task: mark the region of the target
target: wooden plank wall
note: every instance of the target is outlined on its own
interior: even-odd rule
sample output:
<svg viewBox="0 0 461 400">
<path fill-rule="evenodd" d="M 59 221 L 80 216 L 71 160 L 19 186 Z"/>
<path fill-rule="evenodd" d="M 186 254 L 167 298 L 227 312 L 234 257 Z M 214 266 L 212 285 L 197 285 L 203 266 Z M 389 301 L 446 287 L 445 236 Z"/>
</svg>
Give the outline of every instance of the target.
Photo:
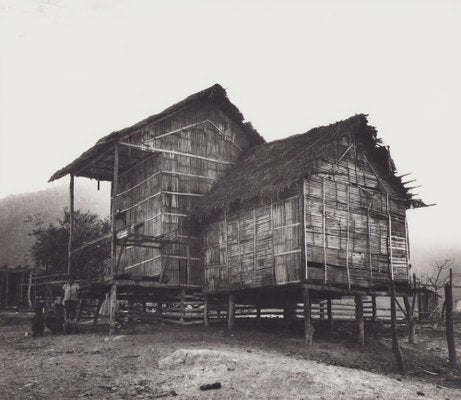
<svg viewBox="0 0 461 400">
<path fill-rule="evenodd" d="M 178 242 L 164 246 L 162 250 L 135 247 L 127 248 L 121 259 L 121 271 L 144 275 L 158 275 L 165 267 L 165 279 L 170 283 L 181 285 L 200 285 L 202 280 L 200 264 L 200 239 L 192 234 L 189 218 L 196 201 L 210 190 L 217 179 L 221 178 L 234 163 L 243 151 L 249 148 L 249 139 L 239 126 L 213 105 L 203 103 L 189 107 L 146 127 L 123 141 L 133 144 L 148 146 L 160 152 L 128 171 L 122 171 L 119 176 L 119 189 L 116 199 L 115 206 L 118 211 L 116 229 L 120 230 L 136 224 L 138 232 L 147 235 L 157 235 L 174 231 L 178 232 Z"/>
<path fill-rule="evenodd" d="M 325 160 L 321 161 L 318 166 L 320 173 L 304 181 L 305 213 L 305 225 L 307 276 L 309 280 L 323 282 L 365 287 L 384 284 L 388 281 L 390 264 L 392 259 L 392 270 L 395 281 L 408 281 L 407 239 L 405 225 L 406 212 L 405 201 L 388 180 L 385 174 L 378 173 L 378 167 L 373 165 L 373 160 L 368 160 L 364 152 L 351 148 L 339 163 Z M 345 139 L 338 148 L 338 154 L 346 151 L 352 143 Z M 391 240 L 389 243 L 389 231 L 391 231 Z"/>
<path fill-rule="evenodd" d="M 275 202 L 250 208 L 231 210 L 216 221 L 207 225 L 203 234 L 203 245 L 202 249 L 203 257 L 204 285 L 202 289 L 206 292 L 213 292 L 300 282 L 300 278 L 302 251 L 302 237 L 300 204 L 301 200 L 299 195 L 294 195 Z"/>
</svg>

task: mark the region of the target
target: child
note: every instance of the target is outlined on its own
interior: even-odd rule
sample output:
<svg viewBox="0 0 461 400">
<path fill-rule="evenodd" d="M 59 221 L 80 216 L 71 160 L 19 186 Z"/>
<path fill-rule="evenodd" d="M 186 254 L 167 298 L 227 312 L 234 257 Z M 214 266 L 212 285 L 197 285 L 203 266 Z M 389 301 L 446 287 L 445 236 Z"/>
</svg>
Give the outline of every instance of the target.
<svg viewBox="0 0 461 400">
<path fill-rule="evenodd" d="M 33 337 L 40 336 L 42 336 L 45 328 L 43 314 L 43 307 L 39 306 L 35 308 L 35 314 L 33 318 L 32 319 L 32 329 Z"/>
</svg>

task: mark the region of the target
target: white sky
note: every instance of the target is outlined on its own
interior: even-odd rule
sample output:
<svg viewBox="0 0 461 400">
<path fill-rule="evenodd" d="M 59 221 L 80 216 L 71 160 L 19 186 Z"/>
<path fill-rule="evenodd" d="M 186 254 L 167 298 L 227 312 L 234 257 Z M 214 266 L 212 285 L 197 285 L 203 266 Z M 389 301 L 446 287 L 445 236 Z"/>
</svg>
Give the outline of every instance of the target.
<svg viewBox="0 0 461 400">
<path fill-rule="evenodd" d="M 439 242 L 461 248 L 461 232 L 459 171 L 461 68 L 461 1 L 228 1 L 66 1 L 62 0 L 34 1 L 0 0 L 0 196 L 50 187 L 47 180 L 53 172 L 71 161 L 107 133 L 130 125 L 216 82 L 226 87 L 230 98 L 268 141 L 304 131 L 319 125 L 331 123 L 357 113 L 367 113 L 391 151 L 400 173 L 410 172 L 423 187 L 416 190 L 426 202 L 439 204 L 429 209 L 409 211 L 412 240 L 420 244 Z"/>
</svg>

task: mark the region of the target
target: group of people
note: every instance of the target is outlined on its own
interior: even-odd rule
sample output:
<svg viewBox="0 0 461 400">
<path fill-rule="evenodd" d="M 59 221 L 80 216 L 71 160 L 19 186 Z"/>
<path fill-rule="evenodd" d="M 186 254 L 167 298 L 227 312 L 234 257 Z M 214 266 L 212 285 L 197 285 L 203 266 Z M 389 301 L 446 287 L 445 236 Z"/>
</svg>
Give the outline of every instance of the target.
<svg viewBox="0 0 461 400">
<path fill-rule="evenodd" d="M 53 333 L 77 333 L 77 325 L 76 321 L 77 317 L 77 307 L 79 299 L 79 292 L 80 288 L 73 278 L 69 278 L 66 284 L 62 287 L 63 293 L 62 302 L 56 302 L 53 308 L 50 308 L 43 312 L 43 306 L 40 305 L 35 308 L 35 314 L 32 320 L 32 331 L 33 337 L 42 336 L 45 328 L 45 326 Z"/>
</svg>

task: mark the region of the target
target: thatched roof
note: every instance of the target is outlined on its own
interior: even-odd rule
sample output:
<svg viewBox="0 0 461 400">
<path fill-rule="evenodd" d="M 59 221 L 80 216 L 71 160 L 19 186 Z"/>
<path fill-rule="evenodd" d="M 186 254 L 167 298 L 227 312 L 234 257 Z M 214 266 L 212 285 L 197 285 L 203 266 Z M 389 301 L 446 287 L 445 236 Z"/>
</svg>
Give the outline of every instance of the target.
<svg viewBox="0 0 461 400">
<path fill-rule="evenodd" d="M 209 194 L 202 198 L 196 209 L 196 216 L 201 219 L 232 204 L 245 203 L 258 199 L 276 198 L 285 190 L 292 186 L 295 182 L 314 172 L 315 161 L 322 157 L 322 148 L 329 142 L 349 134 L 353 134 L 357 137 L 361 137 L 366 146 L 370 148 L 374 159 L 378 161 L 384 171 L 389 171 L 389 166 L 395 173 L 395 168 L 387 148 L 379 145 L 381 141 L 377 137 L 376 129 L 368 124 L 367 115 L 359 114 L 345 120 L 326 126 L 315 128 L 305 133 L 292 136 L 284 139 L 262 144 L 251 149 L 243 155 L 236 166 L 213 187 Z M 390 176 L 401 188 L 403 196 L 407 196 L 406 190 L 398 177 Z"/>
<path fill-rule="evenodd" d="M 113 132 L 97 141 L 96 144 L 71 163 L 53 174 L 49 180 L 50 182 L 60 178 L 70 173 L 81 170 L 89 162 L 104 153 L 118 141 L 127 135 L 140 129 L 183 108 L 196 102 L 203 101 L 211 102 L 217 106 L 233 120 L 240 125 L 243 130 L 247 133 L 250 139 L 250 145 L 254 146 L 265 142 L 261 135 L 253 128 L 250 122 L 244 122 L 244 117 L 237 107 L 228 99 L 225 88 L 218 84 L 196 93 L 158 113 L 143 120 L 130 127 L 117 131 Z M 87 174 L 81 174 L 84 176 L 94 177 Z"/>
</svg>

